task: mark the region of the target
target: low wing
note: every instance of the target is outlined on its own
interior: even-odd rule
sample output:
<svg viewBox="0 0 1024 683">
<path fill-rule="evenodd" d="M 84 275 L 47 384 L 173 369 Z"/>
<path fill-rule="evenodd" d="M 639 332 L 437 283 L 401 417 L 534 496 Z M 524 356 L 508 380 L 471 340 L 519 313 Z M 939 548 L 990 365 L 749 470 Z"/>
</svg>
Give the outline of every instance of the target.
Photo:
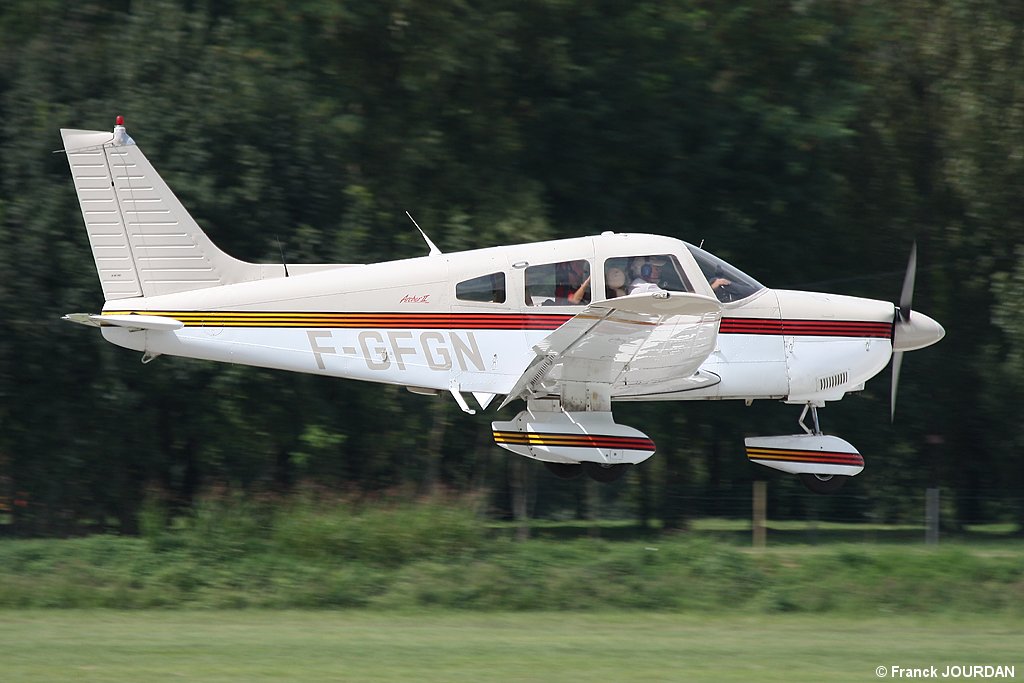
<svg viewBox="0 0 1024 683">
<path fill-rule="evenodd" d="M 606 385 L 612 396 L 619 394 L 632 396 L 678 390 L 681 385 L 691 382 L 707 385 L 711 380 L 698 374 L 698 369 L 714 348 L 721 314 L 721 304 L 714 298 L 690 293 L 659 292 L 634 295 L 594 303 L 566 322 L 534 348 L 535 358 L 508 394 L 502 406 L 518 398 L 529 398 L 558 393 L 559 383 L 567 382 Z"/>
</svg>

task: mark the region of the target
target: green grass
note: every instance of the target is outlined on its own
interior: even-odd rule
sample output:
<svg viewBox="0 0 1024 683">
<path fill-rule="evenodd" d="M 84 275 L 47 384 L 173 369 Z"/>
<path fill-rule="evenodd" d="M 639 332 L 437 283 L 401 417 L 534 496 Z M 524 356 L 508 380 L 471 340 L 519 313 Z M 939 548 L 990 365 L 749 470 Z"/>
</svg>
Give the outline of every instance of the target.
<svg viewBox="0 0 1024 683">
<path fill-rule="evenodd" d="M 421 613 L 218 611 L 0 611 L 0 670 L 5 681 L 72 681 L 106 683 L 179 680 L 213 682 L 247 681 L 393 681 L 397 682 L 610 681 L 872 681 L 878 666 L 926 667 L 968 663 L 1016 665 L 1018 677 L 1024 675 L 1020 636 L 1024 622 L 1017 618 L 983 616 L 951 619 L 893 617 L 851 618 L 815 615 L 731 616 L 631 613 L 475 613 L 436 611 Z"/>
<path fill-rule="evenodd" d="M 218 546 L 205 541 L 193 545 L 106 536 L 63 540 L 0 540 L 0 608 L 276 608 L 460 609 L 494 611 L 521 610 L 634 610 L 713 614 L 832 613 L 863 616 L 882 614 L 997 614 L 1024 617 L 1024 543 L 948 544 L 936 548 L 882 544 L 783 545 L 759 551 L 688 535 L 630 542 L 595 539 L 512 541 L 502 537 L 455 545 L 438 532 L 443 551 L 383 553 L 373 549 L 373 536 L 360 532 L 356 548 L 340 541 L 333 550 L 225 539 Z M 400 548 L 390 524 L 381 533 Z"/>
<path fill-rule="evenodd" d="M 302 498 L 273 504 L 235 499 L 206 500 L 189 516 L 169 525 L 159 505 L 149 505 L 143 519 L 144 538 L 99 536 L 72 539 L 0 540 L 0 608 L 101 608 L 118 609 L 179 608 L 452 609 L 496 611 L 629 610 L 715 614 L 829 613 L 865 616 L 881 614 L 983 614 L 1024 615 L 1024 542 L 1018 539 L 944 543 L 935 549 L 918 543 L 772 543 L 776 530 L 769 532 L 769 548 L 759 551 L 704 533 L 649 535 L 639 540 L 543 535 L 525 542 L 513 541 L 510 534 L 490 528 L 466 501 L 317 502 Z"/>
</svg>

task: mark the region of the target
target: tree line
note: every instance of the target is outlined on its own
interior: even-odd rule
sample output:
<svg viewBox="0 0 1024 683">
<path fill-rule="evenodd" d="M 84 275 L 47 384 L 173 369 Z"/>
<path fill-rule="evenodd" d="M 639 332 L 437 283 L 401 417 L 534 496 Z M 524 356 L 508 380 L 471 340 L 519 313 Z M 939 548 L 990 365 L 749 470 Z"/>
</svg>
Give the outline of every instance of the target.
<svg viewBox="0 0 1024 683">
<path fill-rule="evenodd" d="M 690 515 L 727 513 L 725 501 L 765 474 L 744 462 L 742 436 L 792 432 L 799 410 L 793 406 L 685 403 L 621 406 L 618 420 L 642 426 L 660 446 L 658 454 L 619 485 L 595 491 L 578 482 L 560 482 L 492 445 L 487 425 L 495 413 L 466 417 L 443 399 L 423 399 L 396 388 L 165 358 L 143 367 L 135 356 L 59 319 L 65 312 L 98 310 L 102 297 L 58 134 L 60 127 L 106 129 L 123 113 L 133 137 L 215 242 L 239 259 L 295 262 L 365 262 L 420 255 L 425 247 L 403 214 L 408 209 L 444 251 L 620 230 L 659 233 L 698 242 L 771 286 L 816 289 L 895 300 L 912 242 L 922 254 L 915 305 L 945 324 L 947 339 L 905 362 L 895 426 L 888 422 L 888 383 L 879 376 L 864 391 L 822 411 L 824 428 L 856 442 L 868 464 L 845 498 L 820 504 L 865 517 L 898 518 L 910 509 L 913 492 L 931 484 L 949 489 L 958 521 L 1024 520 L 1024 424 L 1016 417 L 1024 380 L 1024 213 L 1019 194 L 1024 164 L 1024 9 L 990 0 L 880 2 L 645 2 L 314 0 L 302 3 L 144 0 L 62 2 L 12 0 L 0 10 L 0 269 L 0 492 L 18 533 L 69 533 L 85 521 L 133 531 L 145 497 L 158 495 L 186 509 L 203 491 L 281 492 L 313 484 L 347 492 L 488 491 L 495 514 L 511 514 L 516 495 L 537 515 L 633 515 L 679 525 Z M 776 514 L 801 514 L 799 502 L 779 501 Z"/>
</svg>

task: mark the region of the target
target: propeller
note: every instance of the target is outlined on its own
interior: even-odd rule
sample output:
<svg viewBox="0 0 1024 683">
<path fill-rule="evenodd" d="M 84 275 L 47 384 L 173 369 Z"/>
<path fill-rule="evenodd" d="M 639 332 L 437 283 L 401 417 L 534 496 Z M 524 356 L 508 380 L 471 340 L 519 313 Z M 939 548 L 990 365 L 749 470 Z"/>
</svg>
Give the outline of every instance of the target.
<svg viewBox="0 0 1024 683">
<path fill-rule="evenodd" d="M 912 311 L 913 290 L 915 285 L 917 262 L 917 244 L 915 240 L 912 247 L 894 322 L 894 347 L 895 345 L 895 337 L 899 334 L 901 327 L 909 325 Z M 890 412 L 890 421 L 894 422 L 895 409 L 899 379 L 904 351 L 893 351 L 893 371 L 891 383 Z"/>
<path fill-rule="evenodd" d="M 905 276 L 900 298 L 899 307 L 900 320 L 906 322 L 910 320 L 914 287 L 915 285 L 917 262 L 917 244 L 915 240 L 912 247 Z"/>
</svg>

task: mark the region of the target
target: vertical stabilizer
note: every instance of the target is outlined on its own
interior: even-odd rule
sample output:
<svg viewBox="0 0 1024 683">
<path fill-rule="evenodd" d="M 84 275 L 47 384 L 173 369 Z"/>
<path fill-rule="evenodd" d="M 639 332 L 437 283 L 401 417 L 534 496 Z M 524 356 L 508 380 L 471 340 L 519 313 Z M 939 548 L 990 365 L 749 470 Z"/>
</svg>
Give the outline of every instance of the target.
<svg viewBox="0 0 1024 683">
<path fill-rule="evenodd" d="M 235 259 L 217 248 L 197 224 L 125 131 L 120 116 L 113 132 L 61 129 L 61 133 L 103 291 L 106 300 L 159 295 L 280 276 L 281 266 L 254 264 Z"/>
</svg>

